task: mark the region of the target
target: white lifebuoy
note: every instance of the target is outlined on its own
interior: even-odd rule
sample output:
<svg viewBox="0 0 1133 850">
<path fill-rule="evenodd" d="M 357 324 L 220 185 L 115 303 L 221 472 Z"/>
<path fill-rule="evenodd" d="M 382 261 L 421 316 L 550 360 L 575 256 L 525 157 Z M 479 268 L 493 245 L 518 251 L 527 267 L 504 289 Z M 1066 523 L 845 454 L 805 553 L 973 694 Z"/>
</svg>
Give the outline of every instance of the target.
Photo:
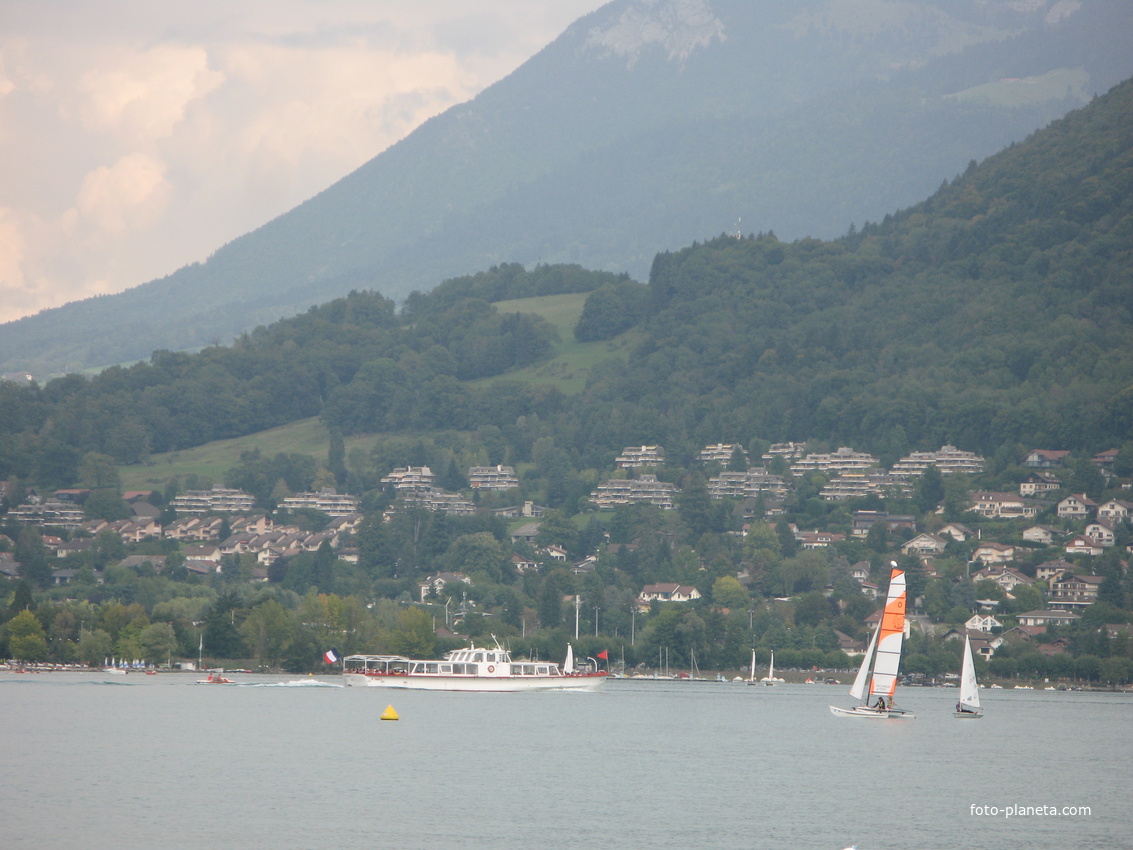
<svg viewBox="0 0 1133 850">
<path fill-rule="evenodd" d="M 486 670 L 490 673 L 494 673 L 495 667 L 491 665 L 489 665 Z"/>
</svg>

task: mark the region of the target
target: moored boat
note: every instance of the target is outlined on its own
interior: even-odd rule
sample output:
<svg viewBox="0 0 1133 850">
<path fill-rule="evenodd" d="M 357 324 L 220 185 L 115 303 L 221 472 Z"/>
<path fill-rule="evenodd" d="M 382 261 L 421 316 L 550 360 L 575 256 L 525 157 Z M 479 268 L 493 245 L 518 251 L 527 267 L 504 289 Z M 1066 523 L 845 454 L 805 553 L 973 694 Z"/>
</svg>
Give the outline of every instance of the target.
<svg viewBox="0 0 1133 850">
<path fill-rule="evenodd" d="M 491 649 L 472 645 L 468 648 L 453 651 L 441 659 L 419 659 L 390 655 L 349 655 L 344 660 L 344 674 L 348 684 L 376 687 L 444 691 L 489 692 L 513 692 L 559 690 L 595 690 L 608 678 L 606 672 L 585 672 L 566 674 L 554 663 L 511 658 L 510 652 L 498 645 Z"/>
</svg>

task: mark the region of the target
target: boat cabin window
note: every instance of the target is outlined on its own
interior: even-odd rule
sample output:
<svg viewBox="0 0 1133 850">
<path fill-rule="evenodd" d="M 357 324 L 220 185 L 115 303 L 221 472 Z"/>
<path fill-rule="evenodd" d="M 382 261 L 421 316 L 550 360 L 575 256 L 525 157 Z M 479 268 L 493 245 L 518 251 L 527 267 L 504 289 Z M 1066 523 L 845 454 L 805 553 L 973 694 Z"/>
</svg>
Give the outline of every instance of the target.
<svg viewBox="0 0 1133 850">
<path fill-rule="evenodd" d="M 430 662 L 425 664 L 425 672 L 434 674 L 438 672 L 438 664 L 434 662 Z"/>
<path fill-rule="evenodd" d="M 440 665 L 440 673 L 452 673 L 453 669 L 453 664 L 445 663 Z"/>
<path fill-rule="evenodd" d="M 539 666 L 537 669 L 537 675 L 548 675 L 548 668 L 545 666 Z"/>
<path fill-rule="evenodd" d="M 476 652 L 473 658 L 473 662 L 483 662 L 484 658 L 484 652 Z"/>
</svg>

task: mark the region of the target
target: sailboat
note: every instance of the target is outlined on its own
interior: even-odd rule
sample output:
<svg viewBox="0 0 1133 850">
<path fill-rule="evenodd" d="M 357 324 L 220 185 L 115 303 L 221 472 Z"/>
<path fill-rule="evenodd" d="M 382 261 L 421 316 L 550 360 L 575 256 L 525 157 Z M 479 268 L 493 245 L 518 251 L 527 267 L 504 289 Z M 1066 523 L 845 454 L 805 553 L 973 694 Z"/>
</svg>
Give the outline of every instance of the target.
<svg viewBox="0 0 1133 850">
<path fill-rule="evenodd" d="M 778 684 L 784 683 L 785 680 L 774 676 L 774 652 L 772 649 L 768 675 L 760 680 L 760 683 L 766 686 L 772 686 Z"/>
<path fill-rule="evenodd" d="M 572 645 L 568 642 L 565 660 L 563 666 L 563 675 L 573 675 L 575 671 L 574 666 L 573 650 Z"/>
<path fill-rule="evenodd" d="M 960 683 L 960 697 L 953 716 L 963 719 L 974 719 L 982 717 L 978 689 L 978 685 L 975 675 L 973 658 L 969 639 L 966 636 Z"/>
<path fill-rule="evenodd" d="M 902 718 L 915 718 L 914 713 L 895 707 L 894 702 L 897 675 L 904 632 L 907 590 L 904 572 L 893 563 L 888 594 L 881 621 L 872 638 L 850 691 L 860 704 L 849 710 L 830 705 L 831 712 L 836 716 L 847 716 L 877 719 Z"/>
</svg>

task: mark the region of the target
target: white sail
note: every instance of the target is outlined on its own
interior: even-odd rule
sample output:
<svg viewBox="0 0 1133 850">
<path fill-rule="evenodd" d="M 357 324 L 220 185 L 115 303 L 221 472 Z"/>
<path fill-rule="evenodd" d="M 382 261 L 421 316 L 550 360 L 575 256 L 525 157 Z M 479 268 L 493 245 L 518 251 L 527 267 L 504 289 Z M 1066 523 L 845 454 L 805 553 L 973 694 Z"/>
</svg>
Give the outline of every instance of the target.
<svg viewBox="0 0 1133 850">
<path fill-rule="evenodd" d="M 565 659 L 563 667 L 563 671 L 564 675 L 570 675 L 574 673 L 574 662 L 572 645 L 568 641 L 568 645 Z"/>
<path fill-rule="evenodd" d="M 751 668 L 749 680 L 751 682 L 755 682 L 755 650 L 753 647 L 752 651 L 751 662 Z"/>
<path fill-rule="evenodd" d="M 872 637 L 850 690 L 851 695 L 860 701 L 864 699 L 865 685 L 868 678 L 871 663 L 876 647 L 879 630 L 874 632 Z"/>
<path fill-rule="evenodd" d="M 770 680 L 774 680 L 774 652 L 772 649 L 770 660 L 768 678 Z"/>
<path fill-rule="evenodd" d="M 972 709 L 980 709 L 978 686 L 975 675 L 973 658 L 970 643 L 970 639 L 966 638 L 960 684 L 960 703 Z"/>
</svg>

